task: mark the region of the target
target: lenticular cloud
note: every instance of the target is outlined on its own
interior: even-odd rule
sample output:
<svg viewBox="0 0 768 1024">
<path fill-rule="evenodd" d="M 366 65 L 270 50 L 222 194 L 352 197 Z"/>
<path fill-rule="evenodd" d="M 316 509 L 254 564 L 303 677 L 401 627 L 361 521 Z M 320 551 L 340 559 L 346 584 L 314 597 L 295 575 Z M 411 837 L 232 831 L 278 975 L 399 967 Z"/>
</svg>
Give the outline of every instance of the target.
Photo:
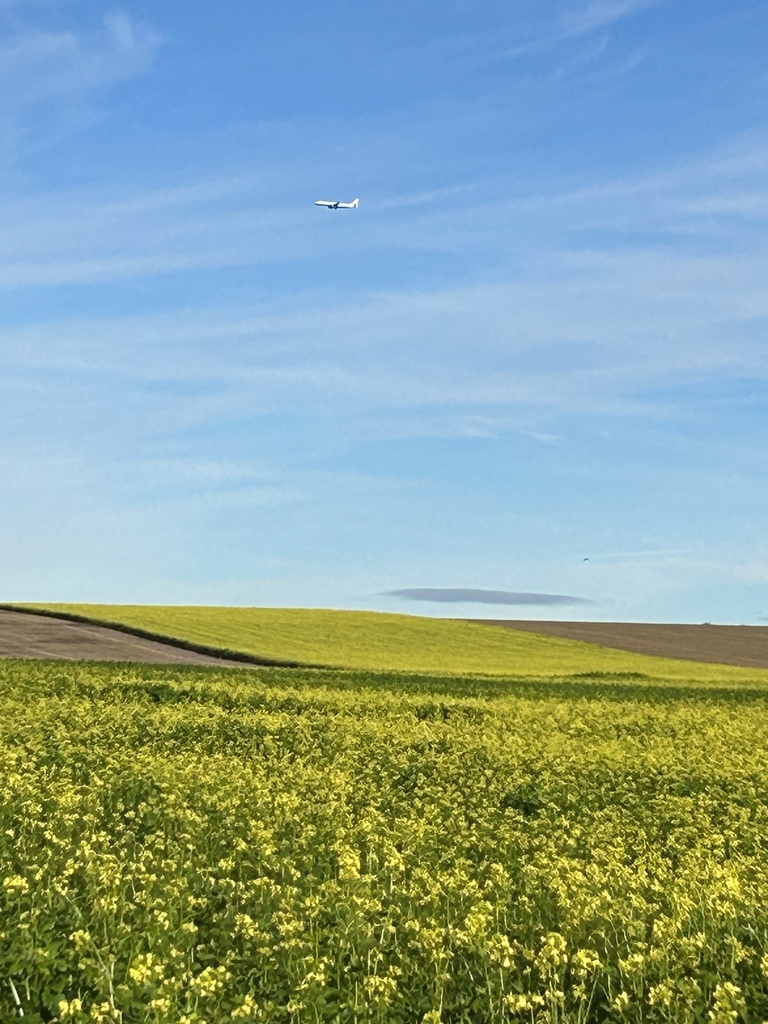
<svg viewBox="0 0 768 1024">
<path fill-rule="evenodd" d="M 386 592 L 386 596 L 393 596 L 411 600 L 441 603 L 473 603 L 503 605 L 554 606 L 592 604 L 588 599 L 573 596 L 552 594 L 511 592 L 492 590 L 460 588 L 414 588 L 412 589 L 400 589 Z"/>
</svg>

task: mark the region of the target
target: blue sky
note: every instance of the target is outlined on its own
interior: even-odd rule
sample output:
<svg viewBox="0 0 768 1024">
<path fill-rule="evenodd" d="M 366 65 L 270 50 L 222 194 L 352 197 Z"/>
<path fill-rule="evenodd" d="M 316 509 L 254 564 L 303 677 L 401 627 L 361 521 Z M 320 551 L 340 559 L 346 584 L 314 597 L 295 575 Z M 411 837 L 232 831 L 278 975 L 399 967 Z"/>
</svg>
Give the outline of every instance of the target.
<svg viewBox="0 0 768 1024">
<path fill-rule="evenodd" d="M 2 599 L 319 606 L 511 617 L 737 622 L 768 622 L 768 447 L 765 404 L 768 369 L 768 6 L 761 0 L 391 0 L 386 5 L 339 2 L 110 4 L 109 0 L 0 0 L 0 571 Z M 419 604 L 386 592 L 430 587 L 578 596 L 590 605 Z M 313 200 L 357 197 L 358 211 L 326 213 Z"/>
</svg>

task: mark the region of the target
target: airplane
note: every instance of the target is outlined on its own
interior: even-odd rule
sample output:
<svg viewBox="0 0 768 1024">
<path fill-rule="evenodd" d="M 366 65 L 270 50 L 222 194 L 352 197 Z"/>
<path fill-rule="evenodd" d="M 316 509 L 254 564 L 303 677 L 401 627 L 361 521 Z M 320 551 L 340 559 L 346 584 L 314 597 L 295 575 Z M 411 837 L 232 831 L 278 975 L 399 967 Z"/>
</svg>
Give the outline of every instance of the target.
<svg viewBox="0 0 768 1024">
<path fill-rule="evenodd" d="M 352 202 L 347 203 L 338 201 L 330 201 L 320 200 L 315 202 L 315 205 L 326 208 L 330 210 L 358 208 L 359 204 L 359 198 L 355 198 Z"/>
</svg>

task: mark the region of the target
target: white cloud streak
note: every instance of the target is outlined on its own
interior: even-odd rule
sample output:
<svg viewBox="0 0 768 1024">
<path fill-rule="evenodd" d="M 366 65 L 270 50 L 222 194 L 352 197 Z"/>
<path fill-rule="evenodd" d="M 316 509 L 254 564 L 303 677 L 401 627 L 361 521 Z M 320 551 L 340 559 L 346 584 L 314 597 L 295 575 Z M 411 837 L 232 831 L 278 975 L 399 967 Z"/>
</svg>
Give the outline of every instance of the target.
<svg viewBox="0 0 768 1024">
<path fill-rule="evenodd" d="M 81 93 L 133 76 L 144 71 L 154 56 L 160 41 L 156 33 L 135 23 L 127 14 L 114 13 L 107 16 L 98 30 L 93 32 L 26 29 L 0 39 L 0 109 L 13 110 L 47 99 Z"/>
<path fill-rule="evenodd" d="M 287 188 L 274 176 L 240 174 L 109 196 L 57 192 L 37 197 L 34 203 L 0 204 L 0 289 L 110 281 L 201 269 L 329 258 L 357 252 L 487 253 L 526 245 L 526 264 L 535 264 L 566 244 L 576 250 L 606 244 L 595 232 L 611 231 L 610 247 L 620 245 L 622 232 L 644 231 L 648 252 L 696 234 L 719 247 L 763 222 L 768 208 L 762 170 L 768 158 L 768 145 L 759 138 L 739 151 L 715 153 L 671 170 L 627 180 L 605 181 L 587 188 L 508 196 L 503 181 L 474 182 L 426 193 L 365 197 L 363 207 L 343 226 L 318 216 L 299 174 Z"/>
<path fill-rule="evenodd" d="M 96 423 L 114 402 L 111 392 L 117 386 L 130 417 L 141 417 L 148 428 L 162 431 L 289 411 L 299 406 L 308 414 L 333 404 L 336 416 L 357 421 L 398 411 L 397 430 L 424 433 L 424 416 L 441 432 L 485 434 L 511 428 L 552 436 L 543 424 L 567 415 L 667 417 L 680 414 L 680 397 L 666 398 L 666 390 L 703 381 L 768 377 L 768 354 L 751 326 L 768 315 L 763 257 L 704 259 L 652 252 L 627 251 L 560 256 L 539 279 L 424 293 L 390 293 L 330 306 L 311 294 L 278 303 L 225 312 L 197 309 L 135 318 L 47 323 L 6 331 L 0 341 L 0 364 L 4 369 L 6 410 L 13 410 L 22 380 L 34 379 L 38 390 L 23 397 L 27 418 L 52 402 L 47 389 L 58 379 L 91 395 L 92 408 L 81 407 Z M 410 410 L 417 417 L 408 428 L 401 416 Z M 166 389 L 158 408 L 155 385 Z"/>
<path fill-rule="evenodd" d="M 568 36 L 581 35 L 585 33 L 606 27 L 620 20 L 637 15 L 650 8 L 659 4 L 662 0 L 594 0 L 586 5 L 568 12 L 561 20 L 560 27 L 564 35 Z"/>
</svg>

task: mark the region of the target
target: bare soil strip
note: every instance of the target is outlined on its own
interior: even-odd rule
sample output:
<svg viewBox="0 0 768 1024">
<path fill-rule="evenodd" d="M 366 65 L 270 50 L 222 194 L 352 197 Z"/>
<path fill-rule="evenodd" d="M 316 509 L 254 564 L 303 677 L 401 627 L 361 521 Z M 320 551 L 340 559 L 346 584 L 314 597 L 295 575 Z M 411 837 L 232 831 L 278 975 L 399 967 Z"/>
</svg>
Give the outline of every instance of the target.
<svg viewBox="0 0 768 1024">
<path fill-rule="evenodd" d="M 756 668 L 768 668 L 768 627 L 751 626 L 632 623 L 610 622 L 606 623 L 522 620 L 471 619 L 466 621 L 493 626 L 526 631 L 583 641 L 639 654 Z"/>
<path fill-rule="evenodd" d="M 0 658 L 31 658 L 65 660 L 90 660 L 161 664 L 180 664 L 243 667 L 242 662 L 186 649 L 172 644 L 144 638 L 110 628 L 48 616 L 0 609 Z"/>
</svg>

